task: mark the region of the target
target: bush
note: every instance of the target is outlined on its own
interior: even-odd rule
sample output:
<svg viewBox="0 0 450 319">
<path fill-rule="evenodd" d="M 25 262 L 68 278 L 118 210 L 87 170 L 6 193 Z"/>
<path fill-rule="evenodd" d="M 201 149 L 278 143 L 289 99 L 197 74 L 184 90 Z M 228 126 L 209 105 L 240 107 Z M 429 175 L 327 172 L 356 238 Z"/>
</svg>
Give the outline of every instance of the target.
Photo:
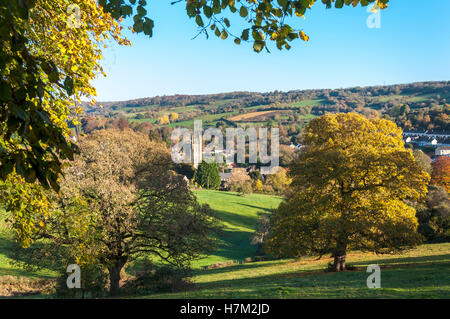
<svg viewBox="0 0 450 319">
<path fill-rule="evenodd" d="M 253 191 L 252 184 L 249 182 L 242 182 L 235 185 L 235 191 L 236 191 L 241 195 L 251 194 Z"/>
<path fill-rule="evenodd" d="M 165 266 L 157 268 L 149 268 L 137 274 L 135 278 L 126 282 L 120 289 L 126 294 L 143 294 L 153 292 L 174 292 L 190 290 L 194 288 L 194 283 L 188 278 L 192 276 L 191 270 L 186 268 L 177 268 L 169 266 Z"/>
<path fill-rule="evenodd" d="M 104 269 L 99 265 L 86 265 L 81 267 L 81 288 L 78 289 L 76 288 L 69 289 L 67 286 L 67 279 L 69 274 L 64 270 L 60 275 L 57 280 L 56 289 L 56 296 L 63 298 L 95 298 L 102 297 L 106 294 L 106 290 L 108 281 L 108 275 Z"/>
<path fill-rule="evenodd" d="M 262 176 L 260 172 L 258 171 L 253 171 L 248 174 L 251 179 L 255 181 L 260 180 L 262 180 Z"/>
</svg>

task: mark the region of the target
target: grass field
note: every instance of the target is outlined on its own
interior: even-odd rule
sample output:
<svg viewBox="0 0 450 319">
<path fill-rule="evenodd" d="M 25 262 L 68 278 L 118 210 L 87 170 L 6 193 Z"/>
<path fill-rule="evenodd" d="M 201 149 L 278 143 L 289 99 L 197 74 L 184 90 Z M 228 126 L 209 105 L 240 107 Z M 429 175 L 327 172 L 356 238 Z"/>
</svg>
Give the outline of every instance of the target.
<svg viewBox="0 0 450 319">
<path fill-rule="evenodd" d="M 331 260 L 328 256 L 320 259 L 311 257 L 243 263 L 216 269 L 201 269 L 213 263 L 234 260 L 242 260 L 255 254 L 255 247 L 250 245 L 250 238 L 255 226 L 259 212 L 265 212 L 278 206 L 282 199 L 280 197 L 256 194 L 241 196 L 235 193 L 217 191 L 201 190 L 195 192 L 200 202 L 209 204 L 223 222 L 224 230 L 220 238 L 220 245 L 217 251 L 194 263 L 194 276 L 192 280 L 197 284 L 196 289 L 185 292 L 145 295 L 137 298 L 450 298 L 450 243 L 426 244 L 398 255 L 376 255 L 371 253 L 351 252 L 347 258 L 347 263 L 355 267 L 355 270 L 342 273 L 330 273 L 323 271 Z M 10 230 L 5 225 L 6 214 L 0 210 L 0 283 L 8 276 L 17 276 L 21 278 L 48 278 L 54 275 L 49 269 L 34 273 L 27 272 L 10 263 L 12 260 L 11 249 L 14 243 Z M 366 269 L 368 264 L 377 264 L 381 266 L 381 289 L 368 289 L 366 285 L 367 276 Z"/>
<path fill-rule="evenodd" d="M 280 197 L 256 194 L 252 194 L 244 196 L 240 196 L 235 193 L 219 191 L 201 190 L 195 192 L 199 202 L 209 204 L 223 222 L 224 228 L 223 233 L 220 237 L 220 246 L 218 250 L 210 255 L 194 263 L 195 267 L 207 266 L 211 264 L 228 260 L 241 260 L 254 255 L 256 248 L 250 245 L 250 238 L 255 229 L 255 225 L 258 218 L 258 212 L 268 212 L 270 209 L 277 208 L 282 199 Z"/>
<path fill-rule="evenodd" d="M 349 254 L 348 259 L 349 263 L 355 266 L 357 270 L 340 273 L 328 273 L 323 270 L 332 258 L 324 258 L 320 260 L 313 258 L 305 258 L 297 260 L 281 260 L 251 263 L 223 268 L 197 271 L 194 280 L 197 284 L 197 289 L 188 292 L 148 295 L 143 298 L 450 298 L 450 243 L 422 245 L 416 249 L 400 255 L 379 256 L 368 253 L 354 252 Z M 366 269 L 368 264 L 378 264 L 381 268 L 381 289 L 369 289 L 366 285 L 367 276 Z"/>
<path fill-rule="evenodd" d="M 241 197 L 234 193 L 202 190 L 196 192 L 199 201 L 210 205 L 224 222 L 226 229 L 222 238 L 222 246 L 217 252 L 195 263 L 195 275 L 193 279 L 197 285 L 197 289 L 188 292 L 164 294 L 153 294 L 142 298 L 450 298 L 450 243 L 422 245 L 416 249 L 397 255 L 386 255 L 378 256 L 371 253 L 353 252 L 348 255 L 348 264 L 355 266 L 356 270 L 342 273 L 329 273 L 324 271 L 331 258 L 316 259 L 312 257 L 295 260 L 291 259 L 248 263 L 216 269 L 198 269 L 199 266 L 226 260 L 239 260 L 253 255 L 256 249 L 250 245 L 249 237 L 254 230 L 257 213 L 277 206 L 282 198 L 271 196 L 254 194 Z M 381 266 L 381 289 L 368 289 L 366 285 L 367 276 L 366 269 L 368 264 L 377 264 Z"/>
</svg>

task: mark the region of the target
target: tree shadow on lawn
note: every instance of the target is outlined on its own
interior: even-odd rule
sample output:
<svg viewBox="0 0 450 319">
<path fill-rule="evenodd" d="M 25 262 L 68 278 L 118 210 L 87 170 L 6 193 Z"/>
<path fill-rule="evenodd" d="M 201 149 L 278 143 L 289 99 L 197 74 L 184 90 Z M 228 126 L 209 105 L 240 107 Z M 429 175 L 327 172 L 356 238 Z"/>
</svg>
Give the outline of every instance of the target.
<svg viewBox="0 0 450 319">
<path fill-rule="evenodd" d="M 214 210 L 217 215 L 221 221 L 228 223 L 235 227 L 240 227 L 238 228 L 244 227 L 249 229 L 253 229 L 254 228 L 257 217 L 256 215 L 244 215 L 237 213 L 232 213 L 227 211 L 219 210 Z"/>
<path fill-rule="evenodd" d="M 56 271 L 56 267 L 43 266 L 40 270 L 35 271 L 31 271 L 27 269 L 21 267 L 20 265 L 11 261 L 23 262 L 27 261 L 27 254 L 17 254 L 16 252 L 19 248 L 26 252 L 25 248 L 20 248 L 20 245 L 16 241 L 12 239 L 0 238 L 0 276 L 8 275 L 15 276 L 33 277 L 48 278 L 54 278 L 50 275 L 42 274 L 42 272 Z M 33 249 L 38 249 L 46 244 L 41 243 L 32 245 Z"/>
<path fill-rule="evenodd" d="M 281 263 L 286 260 L 270 260 L 272 261 L 256 262 L 252 262 L 240 264 L 237 264 L 221 268 L 207 269 L 201 269 L 195 270 L 195 274 L 198 275 L 209 275 L 224 274 L 230 272 L 238 271 L 243 270 L 250 270 L 260 268 L 258 267 L 263 267 L 275 265 Z"/>
<path fill-rule="evenodd" d="M 256 248 L 250 244 L 250 240 L 251 233 L 243 231 L 233 230 L 228 229 L 223 231 L 219 238 L 220 242 L 218 249 L 210 254 L 220 257 L 225 258 L 229 260 L 235 260 L 246 259 L 244 258 L 255 256 Z"/>
<path fill-rule="evenodd" d="M 437 255 L 418 257 L 411 257 L 388 259 L 370 260 L 352 263 L 351 261 L 347 263 L 357 268 L 355 270 L 343 272 L 342 274 L 349 274 L 356 272 L 365 272 L 367 264 L 379 264 L 382 269 L 400 269 L 410 267 L 423 267 L 437 265 L 449 265 L 446 267 L 450 267 L 449 254 L 445 254 L 443 255 Z M 223 274 L 236 271 L 257 269 L 261 267 L 273 266 L 280 263 L 283 263 L 287 260 L 277 259 L 269 261 L 250 263 L 225 267 L 216 269 L 198 270 L 195 274 L 202 275 L 208 275 Z M 340 274 L 341 273 L 325 272 L 326 265 L 324 260 L 324 266 L 322 270 L 300 270 L 293 272 L 269 275 L 261 277 L 259 276 L 247 278 L 244 280 L 251 280 L 252 278 L 256 280 L 267 277 L 273 278 L 282 277 L 293 277 L 317 275 L 332 274 Z"/>
<path fill-rule="evenodd" d="M 404 267 L 409 265 L 407 264 L 416 265 L 422 263 L 431 263 L 435 262 L 442 263 L 450 263 L 450 254 L 442 254 L 440 255 L 436 255 L 413 257 L 387 258 L 383 259 L 378 259 L 368 260 L 353 262 L 351 260 L 347 260 L 347 263 L 357 267 L 362 266 L 366 266 L 370 264 L 375 264 L 392 267 L 398 266 L 402 266 Z"/>
<path fill-rule="evenodd" d="M 272 212 L 273 209 L 269 208 L 263 207 L 247 204 L 245 204 L 236 202 L 234 203 L 242 206 L 245 206 L 256 209 L 263 211 L 270 212 Z"/>
<path fill-rule="evenodd" d="M 417 265 L 413 268 L 390 268 L 381 271 L 381 283 L 382 289 L 368 289 L 366 283 L 367 278 L 369 274 L 364 271 L 352 271 L 336 273 L 312 271 L 308 271 L 285 274 L 276 274 L 257 277 L 216 281 L 197 284 L 198 289 L 212 289 L 223 288 L 232 289 L 227 292 L 233 295 L 233 289 L 239 296 L 244 290 L 244 297 L 259 297 L 274 298 L 292 295 L 299 297 L 316 298 L 348 298 L 381 297 L 385 298 L 436 297 L 446 298 L 450 297 L 450 292 L 447 288 L 450 284 L 450 277 L 443 276 L 443 272 L 448 269 L 446 264 L 436 264 L 432 265 Z"/>
</svg>

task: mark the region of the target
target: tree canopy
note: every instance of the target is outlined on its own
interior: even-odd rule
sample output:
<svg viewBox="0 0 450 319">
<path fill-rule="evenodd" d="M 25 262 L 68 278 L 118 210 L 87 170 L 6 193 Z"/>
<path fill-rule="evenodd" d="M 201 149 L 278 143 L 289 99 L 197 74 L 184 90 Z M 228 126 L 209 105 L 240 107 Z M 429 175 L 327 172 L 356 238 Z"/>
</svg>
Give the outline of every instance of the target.
<svg viewBox="0 0 450 319">
<path fill-rule="evenodd" d="M 431 184 L 441 186 L 448 192 L 450 191 L 450 158 L 446 156 L 439 156 L 432 164 Z"/>
<path fill-rule="evenodd" d="M 62 171 L 61 161 L 68 159 L 72 160 L 75 148 L 68 125 L 72 122 L 76 123 L 76 115 L 82 111 L 79 105 L 83 97 L 89 99 L 96 95 L 95 88 L 90 83 L 93 78 L 104 71 L 99 64 L 106 39 L 112 39 L 121 44 L 129 44 L 128 40 L 120 36 L 121 30 L 118 22 L 110 14 L 103 11 L 94 0 L 76 0 L 72 1 L 52 0 L 1 1 L 0 8 L 0 111 L 0 178 L 5 180 L 10 173 L 16 173 L 30 182 L 37 180 L 44 186 L 58 190 L 58 178 Z M 68 22 L 67 8 L 68 4 L 78 6 L 82 12 L 79 27 L 71 27 Z"/>
<path fill-rule="evenodd" d="M 300 158 L 290 166 L 290 173 L 292 177 L 291 192 L 271 218 L 272 228 L 267 247 L 270 252 L 282 256 L 299 256 L 307 254 L 324 254 L 331 253 L 334 257 L 334 270 L 345 270 L 345 258 L 347 249 L 357 249 L 385 253 L 393 252 L 418 243 L 420 238 L 416 231 L 418 224 L 414 209 L 408 201 L 423 200 L 426 193 L 429 174 L 423 171 L 414 159 L 411 150 L 405 149 L 401 130 L 393 122 L 382 119 L 369 120 L 360 115 L 350 113 L 346 114 L 326 115 L 313 119 L 305 128 L 303 135 L 304 150 L 300 154 Z"/>
<path fill-rule="evenodd" d="M 218 164 L 215 162 L 210 162 L 202 161 L 199 165 L 197 170 L 194 175 L 194 181 L 199 185 L 207 189 L 218 189 L 220 185 L 221 181 Z"/>
</svg>

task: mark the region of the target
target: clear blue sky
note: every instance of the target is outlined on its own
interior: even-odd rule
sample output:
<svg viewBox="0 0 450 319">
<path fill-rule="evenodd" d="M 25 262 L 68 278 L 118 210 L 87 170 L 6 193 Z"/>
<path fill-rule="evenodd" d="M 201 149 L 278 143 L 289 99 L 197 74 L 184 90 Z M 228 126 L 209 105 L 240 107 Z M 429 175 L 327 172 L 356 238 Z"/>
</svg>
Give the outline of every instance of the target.
<svg viewBox="0 0 450 319">
<path fill-rule="evenodd" d="M 198 33 L 195 21 L 187 17 L 183 3 L 170 5 L 171 0 L 150 0 L 147 8 L 150 16 L 155 21 L 154 38 L 149 38 L 142 34 L 137 35 L 127 34 L 134 46 L 130 47 L 112 46 L 105 51 L 103 64 L 108 75 L 95 80 L 99 101 L 123 100 L 160 95 L 185 94 L 203 94 L 236 91 L 253 91 L 264 92 L 278 90 L 284 91 L 296 89 L 327 88 L 391 84 L 425 81 L 450 80 L 450 0 L 391 0 L 387 9 L 381 12 L 381 28 L 367 28 L 366 21 L 369 14 L 364 7 L 337 9 L 327 9 L 319 0 L 306 14 L 306 20 L 295 18 L 296 27 L 302 28 L 310 37 L 310 42 L 294 41 L 290 51 L 280 51 L 271 45 L 271 53 L 262 52 L 258 54 L 253 52 L 250 44 L 235 45 L 230 38 L 224 41 L 211 35 L 208 41 L 203 35 L 191 40 Z M 239 19 L 229 19 L 233 22 L 241 23 Z"/>
</svg>

